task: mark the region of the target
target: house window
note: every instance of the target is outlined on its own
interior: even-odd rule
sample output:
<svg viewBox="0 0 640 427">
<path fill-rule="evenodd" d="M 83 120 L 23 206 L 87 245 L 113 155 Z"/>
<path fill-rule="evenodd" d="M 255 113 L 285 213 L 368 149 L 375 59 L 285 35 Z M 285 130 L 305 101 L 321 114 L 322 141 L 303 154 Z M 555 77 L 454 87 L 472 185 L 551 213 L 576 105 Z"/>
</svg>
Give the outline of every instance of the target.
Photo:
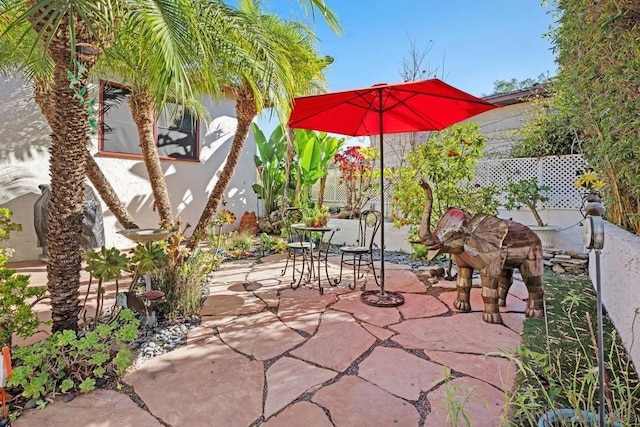
<svg viewBox="0 0 640 427">
<path fill-rule="evenodd" d="M 137 127 L 134 122 L 128 103 L 130 92 L 127 88 L 115 84 L 103 82 L 101 86 L 102 120 L 100 131 L 100 153 L 110 155 L 141 156 Z M 167 103 L 165 107 L 155 122 L 155 129 L 156 141 L 160 158 L 167 159 L 198 160 L 199 153 L 198 128 L 197 120 L 181 105 L 174 103 Z"/>
</svg>

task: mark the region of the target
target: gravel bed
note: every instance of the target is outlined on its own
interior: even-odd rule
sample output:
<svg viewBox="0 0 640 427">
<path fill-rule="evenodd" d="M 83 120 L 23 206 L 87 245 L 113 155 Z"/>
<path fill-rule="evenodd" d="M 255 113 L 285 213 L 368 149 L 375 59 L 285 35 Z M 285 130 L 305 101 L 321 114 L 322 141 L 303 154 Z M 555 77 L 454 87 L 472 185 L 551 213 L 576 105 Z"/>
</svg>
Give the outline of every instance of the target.
<svg viewBox="0 0 640 427">
<path fill-rule="evenodd" d="M 175 321 L 162 320 L 158 322 L 157 326 L 150 328 L 141 328 L 138 338 L 132 343 L 131 348 L 134 352 L 136 357 L 133 365 L 137 366 L 153 358 L 161 355 L 185 345 L 187 340 L 187 335 L 190 330 L 200 325 L 201 319 L 197 316 L 192 316 L 181 320 Z"/>
</svg>

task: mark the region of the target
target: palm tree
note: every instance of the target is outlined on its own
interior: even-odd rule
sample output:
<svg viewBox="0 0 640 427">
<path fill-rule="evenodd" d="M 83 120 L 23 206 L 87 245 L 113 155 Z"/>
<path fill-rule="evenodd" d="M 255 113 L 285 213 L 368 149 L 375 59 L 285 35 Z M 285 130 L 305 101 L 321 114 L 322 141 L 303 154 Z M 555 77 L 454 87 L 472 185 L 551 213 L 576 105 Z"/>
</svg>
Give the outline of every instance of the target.
<svg viewBox="0 0 640 427">
<path fill-rule="evenodd" d="M 23 25 L 27 27 L 27 34 L 34 30 L 41 45 L 54 64 L 50 100 L 51 110 L 47 110 L 47 118 L 52 130 L 50 165 L 51 185 L 52 189 L 48 235 L 49 262 L 48 267 L 48 288 L 51 295 L 53 331 L 78 328 L 79 298 L 79 283 L 82 260 L 81 240 L 84 192 L 86 149 L 89 139 L 89 126 L 87 112 L 77 97 L 86 98 L 86 76 L 96 62 L 102 46 L 110 41 L 115 21 L 111 2 L 105 1 L 92 1 L 20 0 L 10 1 L 4 0 L 1 5 L 3 14 L 11 12 L 17 17 L 8 27 L 7 34 Z M 132 19 L 136 19 L 148 39 L 160 43 L 171 38 L 171 34 L 155 33 L 159 22 L 168 27 L 180 28 L 183 24 L 182 16 L 176 12 L 176 1 L 143 2 L 152 6 L 162 5 L 168 12 L 158 17 L 154 10 L 140 8 L 128 12 Z M 180 76 L 184 64 L 175 59 L 176 52 L 167 53 L 167 62 L 175 67 L 172 72 Z M 70 87 L 70 72 L 76 81 L 75 87 Z M 81 64 L 84 69 L 81 74 L 75 64 Z M 25 44 L 22 49 L 30 49 Z"/>
<path fill-rule="evenodd" d="M 52 130 L 50 169 L 52 191 L 48 237 L 49 256 L 48 273 L 48 288 L 51 295 L 53 330 L 77 329 L 79 308 L 79 282 L 82 259 L 81 240 L 86 150 L 89 138 L 88 114 L 75 96 L 86 98 L 86 77 L 104 48 L 111 42 L 115 24 L 125 15 L 139 28 L 139 34 L 151 43 L 157 45 L 163 57 L 161 61 L 150 63 L 149 74 L 155 74 L 159 82 L 174 82 L 173 88 L 167 88 L 182 99 L 187 99 L 192 90 L 184 71 L 189 69 L 190 47 L 181 44 L 183 33 L 198 27 L 200 22 L 189 0 L 76 0 L 72 2 L 65 0 L 0 0 L 1 17 L 14 16 L 2 38 L 24 24 L 27 32 L 35 31 L 37 39 L 54 63 L 51 100 L 52 110 L 50 125 Z M 303 3 L 318 9 L 326 19 L 334 18 L 322 0 L 307 0 Z M 85 72 L 72 89 L 69 84 L 69 70 L 77 76 L 74 59 L 83 64 Z M 220 1 L 210 0 L 210 4 L 224 4 Z M 24 45 L 33 54 L 35 48 Z"/>
<path fill-rule="evenodd" d="M 309 29 L 302 24 L 293 22 L 283 23 L 275 16 L 261 13 L 258 3 L 252 0 L 243 0 L 239 9 L 251 18 L 244 21 L 249 25 L 240 34 L 240 42 L 246 45 L 253 40 L 247 34 L 265 29 L 264 34 L 271 37 L 272 50 L 258 51 L 257 59 L 264 67 L 248 67 L 246 61 L 227 57 L 226 68 L 239 72 L 239 78 L 232 74 L 228 84 L 233 87 L 233 95 L 236 100 L 237 129 L 224 167 L 209 197 L 203 212 L 190 238 L 189 247 L 195 247 L 198 240 L 202 238 L 205 228 L 217 210 L 232 176 L 240 156 L 252 122 L 265 105 L 279 105 L 281 116 L 286 116 L 290 101 L 300 86 L 297 81 L 322 81 L 322 69 L 329 63 L 323 58 L 318 57 L 314 48 L 314 39 Z M 274 54 L 282 54 L 284 61 L 274 61 Z"/>
</svg>

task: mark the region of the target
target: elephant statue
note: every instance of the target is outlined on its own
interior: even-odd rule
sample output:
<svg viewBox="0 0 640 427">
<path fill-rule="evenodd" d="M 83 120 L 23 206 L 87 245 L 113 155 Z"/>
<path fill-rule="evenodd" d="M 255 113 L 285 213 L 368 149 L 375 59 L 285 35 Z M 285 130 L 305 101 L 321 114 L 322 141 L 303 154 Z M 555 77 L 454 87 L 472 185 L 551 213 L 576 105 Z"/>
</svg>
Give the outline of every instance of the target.
<svg viewBox="0 0 640 427">
<path fill-rule="evenodd" d="M 480 273 L 484 306 L 483 321 L 490 323 L 503 323 L 498 307 L 506 305 L 506 298 L 513 281 L 513 268 L 519 269 L 528 291 L 529 297 L 525 313 L 527 317 L 540 317 L 544 315 L 542 278 L 544 269 L 543 262 L 542 244 L 537 235 L 526 226 L 514 221 L 501 219 L 490 215 L 478 214 L 471 217 L 459 208 L 449 208 L 438 222 L 432 233 L 429 224 L 431 215 L 432 195 L 428 183 L 422 179 L 421 184 L 427 197 L 419 234 L 420 240 L 413 243 L 422 243 L 429 249 L 428 260 L 434 259 L 440 253 L 451 253 L 457 267 L 457 296 L 453 306 L 460 311 L 471 311 L 470 296 L 473 269 L 477 269 Z"/>
</svg>

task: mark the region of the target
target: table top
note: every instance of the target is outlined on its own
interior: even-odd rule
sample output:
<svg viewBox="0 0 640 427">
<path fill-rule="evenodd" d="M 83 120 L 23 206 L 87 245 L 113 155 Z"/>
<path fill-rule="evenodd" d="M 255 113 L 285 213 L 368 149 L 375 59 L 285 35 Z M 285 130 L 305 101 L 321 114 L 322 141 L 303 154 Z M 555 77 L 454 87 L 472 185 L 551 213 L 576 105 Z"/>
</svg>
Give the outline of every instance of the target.
<svg viewBox="0 0 640 427">
<path fill-rule="evenodd" d="M 328 225 L 320 227 L 316 227 L 308 226 L 302 223 L 298 223 L 300 224 L 293 224 L 292 223 L 291 228 L 303 231 L 322 232 L 327 232 L 335 230 L 337 230 L 337 227 Z"/>
</svg>

